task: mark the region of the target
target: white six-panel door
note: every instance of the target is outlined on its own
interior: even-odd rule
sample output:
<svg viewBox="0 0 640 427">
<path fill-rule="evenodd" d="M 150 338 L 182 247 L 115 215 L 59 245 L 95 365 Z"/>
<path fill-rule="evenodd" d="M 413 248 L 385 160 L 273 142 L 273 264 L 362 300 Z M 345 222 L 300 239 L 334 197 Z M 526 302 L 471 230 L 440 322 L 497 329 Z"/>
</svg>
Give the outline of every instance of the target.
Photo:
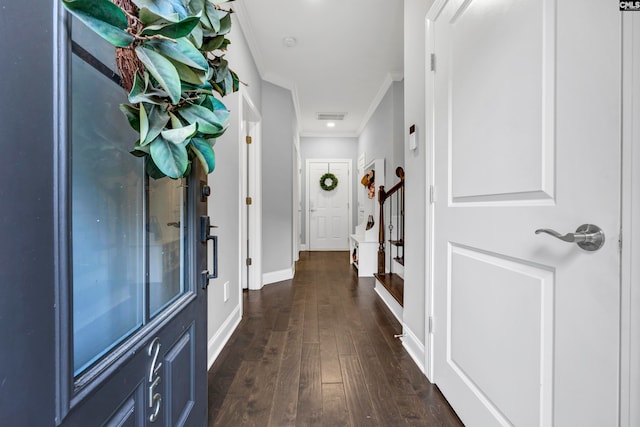
<svg viewBox="0 0 640 427">
<path fill-rule="evenodd" d="M 350 209 L 349 205 L 350 191 L 350 163 L 346 161 L 308 161 L 307 165 L 309 206 L 308 213 L 309 240 L 308 245 L 308 250 L 348 250 L 349 246 L 348 240 L 350 232 Z M 330 191 L 323 190 L 320 185 L 320 177 L 329 172 L 333 174 L 338 178 L 338 184 L 336 188 Z"/>
<path fill-rule="evenodd" d="M 619 252 L 620 208 L 621 33 L 617 2 L 590 0 L 438 0 L 428 15 L 429 41 L 435 52 L 433 116 L 434 169 L 437 198 L 434 209 L 434 378 L 466 426 L 617 426 L 618 419 L 620 308 Z M 602 227 L 607 237 L 603 248 L 592 253 L 534 230 L 549 227 L 565 235 L 586 222 Z"/>
</svg>

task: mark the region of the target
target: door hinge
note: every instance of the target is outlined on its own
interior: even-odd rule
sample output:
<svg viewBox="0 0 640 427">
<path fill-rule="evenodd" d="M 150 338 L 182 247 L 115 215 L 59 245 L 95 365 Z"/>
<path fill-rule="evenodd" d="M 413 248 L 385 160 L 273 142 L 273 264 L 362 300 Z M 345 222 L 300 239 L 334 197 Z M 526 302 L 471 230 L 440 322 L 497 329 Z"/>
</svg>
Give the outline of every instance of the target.
<svg viewBox="0 0 640 427">
<path fill-rule="evenodd" d="M 433 333 L 433 317 L 431 316 L 429 316 L 428 321 L 428 331 L 429 333 Z"/>
<path fill-rule="evenodd" d="M 429 198 L 430 204 L 434 204 L 437 200 L 437 195 L 436 186 L 434 185 L 430 185 L 429 188 Z"/>
<path fill-rule="evenodd" d="M 430 56 L 430 71 L 435 71 L 436 63 L 436 58 L 435 53 L 431 53 Z"/>
<path fill-rule="evenodd" d="M 252 264 L 252 258 L 247 258 L 246 261 L 246 266 L 251 266 Z"/>
<path fill-rule="evenodd" d="M 247 144 L 251 144 L 252 142 L 252 137 L 247 135 L 245 139 L 246 143 Z"/>
<path fill-rule="evenodd" d="M 246 197 L 246 205 L 252 205 L 252 198 L 250 197 Z"/>
</svg>

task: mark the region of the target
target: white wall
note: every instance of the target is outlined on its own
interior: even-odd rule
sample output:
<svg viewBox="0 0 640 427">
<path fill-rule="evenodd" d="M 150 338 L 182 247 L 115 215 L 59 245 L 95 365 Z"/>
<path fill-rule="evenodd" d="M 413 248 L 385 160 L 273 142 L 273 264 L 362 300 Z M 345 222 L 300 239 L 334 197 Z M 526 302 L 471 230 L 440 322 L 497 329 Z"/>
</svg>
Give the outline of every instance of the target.
<svg viewBox="0 0 640 427">
<path fill-rule="evenodd" d="M 209 184 L 212 189 L 212 195 L 209 199 L 209 214 L 212 224 L 220 227 L 211 231 L 218 236 L 218 278 L 211 281 L 208 290 L 208 358 L 210 367 L 242 317 L 240 264 L 240 210 L 242 193 L 240 187 L 240 134 L 241 106 L 239 92 L 224 98 L 223 102 L 231 112 L 230 125 L 225 134 L 217 140 L 214 148 L 216 153 L 216 169 L 209 176 Z M 256 106 L 260 106 L 262 81 L 238 23 L 235 20 L 229 38 L 232 42 L 226 55 L 232 69 L 237 72 L 242 81 L 249 84 L 243 88 Z M 228 301 L 224 301 L 224 283 L 228 283 Z M 211 269 L 212 248 L 210 243 L 209 254 L 209 265 Z"/>
<path fill-rule="evenodd" d="M 303 209 L 306 205 L 306 159 L 352 159 L 352 177 L 351 181 L 353 200 L 351 200 L 352 212 L 352 223 L 354 227 L 357 223 L 357 188 L 356 183 L 360 181 L 357 175 L 358 139 L 354 137 L 302 137 L 300 140 L 300 148 L 302 172 L 302 191 L 301 205 Z M 306 245 L 306 233 L 305 212 L 303 210 L 301 228 L 302 232 L 302 243 Z M 350 230 L 351 235 L 355 230 Z"/>
<path fill-rule="evenodd" d="M 293 256 L 292 244 L 294 231 L 293 210 L 293 152 L 292 148 L 297 132 L 297 124 L 291 91 L 267 82 L 263 82 L 262 89 L 262 218 L 262 252 L 263 256 L 262 267 L 264 284 L 292 278 Z"/>
<path fill-rule="evenodd" d="M 400 126 L 403 122 L 404 94 L 404 85 L 402 81 L 392 83 L 360 135 L 359 140 L 358 155 L 365 153 L 367 163 L 374 159 L 385 158 L 385 179 L 386 187 L 390 188 L 398 179 L 395 175 L 396 167 L 404 165 L 403 136 Z"/>
<path fill-rule="evenodd" d="M 425 72 L 427 65 L 425 59 L 425 15 L 434 0 L 404 0 L 404 80 L 405 86 L 404 111 L 405 171 L 406 175 L 405 186 L 405 230 L 405 291 L 403 319 L 404 331 L 408 338 L 405 342 L 405 346 L 412 346 L 411 351 L 414 358 L 425 360 L 425 315 L 426 311 L 425 296 L 426 282 L 425 271 L 428 255 L 425 251 L 426 231 L 426 197 L 427 193 L 426 180 L 426 169 L 428 154 L 425 144 L 425 137 L 427 132 L 425 120 Z M 414 152 L 408 149 L 408 130 L 411 125 L 416 125 L 418 147 Z"/>
</svg>

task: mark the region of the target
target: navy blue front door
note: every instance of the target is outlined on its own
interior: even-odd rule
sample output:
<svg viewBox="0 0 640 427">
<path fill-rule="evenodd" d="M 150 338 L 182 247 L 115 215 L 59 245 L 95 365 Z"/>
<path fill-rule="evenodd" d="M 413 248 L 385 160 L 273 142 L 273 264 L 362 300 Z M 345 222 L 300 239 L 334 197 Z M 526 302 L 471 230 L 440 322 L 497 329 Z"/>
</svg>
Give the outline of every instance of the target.
<svg viewBox="0 0 640 427">
<path fill-rule="evenodd" d="M 0 107 L 0 113 L 7 119 L 1 130 L 2 145 L 0 194 L 2 207 L 0 256 L 0 421 L 2 426 L 205 426 L 207 418 L 206 327 L 206 289 L 200 273 L 206 269 L 206 243 L 201 243 L 201 217 L 206 216 L 205 175 L 195 163 L 189 179 L 156 181 L 146 176 L 143 160 L 128 154 L 136 138 L 118 107 L 127 97 L 118 83 L 112 48 L 68 17 L 55 2 L 41 0 L 26 5 L 0 0 L 0 52 L 5 56 L 0 93 L 12 101 Z"/>
</svg>

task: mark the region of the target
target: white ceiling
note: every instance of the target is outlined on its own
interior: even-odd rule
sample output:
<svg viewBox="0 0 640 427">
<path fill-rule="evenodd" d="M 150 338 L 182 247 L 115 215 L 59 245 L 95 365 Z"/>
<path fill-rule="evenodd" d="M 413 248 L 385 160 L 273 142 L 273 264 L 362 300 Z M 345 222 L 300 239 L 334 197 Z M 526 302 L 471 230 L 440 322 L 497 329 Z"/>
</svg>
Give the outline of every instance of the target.
<svg viewBox="0 0 640 427">
<path fill-rule="evenodd" d="M 299 121 L 299 128 L 302 136 L 330 135 L 335 136 L 358 136 L 393 80 L 401 80 L 403 73 L 403 0 L 239 0 L 232 4 L 263 79 L 292 91 Z M 316 120 L 316 113 L 346 113 L 345 120 L 336 122 L 335 128 L 326 127 L 326 121 Z M 298 41 L 294 47 L 286 47 L 282 40 L 286 37 L 293 37 Z"/>
</svg>

